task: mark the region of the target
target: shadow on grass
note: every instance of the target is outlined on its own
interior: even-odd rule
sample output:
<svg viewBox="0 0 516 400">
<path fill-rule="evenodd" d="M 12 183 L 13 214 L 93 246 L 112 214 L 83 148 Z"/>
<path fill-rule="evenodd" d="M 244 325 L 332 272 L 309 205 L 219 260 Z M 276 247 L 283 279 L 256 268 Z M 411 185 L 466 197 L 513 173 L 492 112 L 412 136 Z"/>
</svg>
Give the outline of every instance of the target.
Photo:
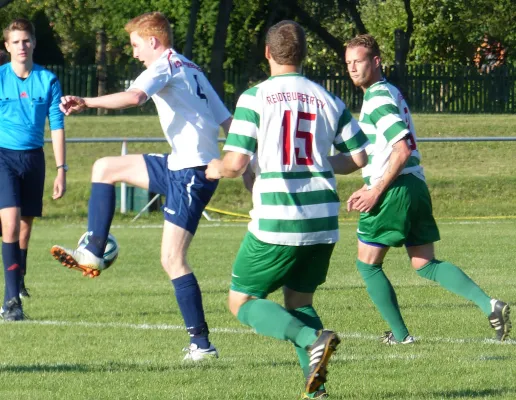
<svg viewBox="0 0 516 400">
<path fill-rule="evenodd" d="M 470 399 L 479 398 L 489 398 L 493 397 L 510 399 L 516 397 L 516 390 L 513 388 L 506 388 L 488 389 L 467 389 L 444 391 L 437 391 L 433 392 L 429 391 L 425 391 L 420 393 L 401 391 L 392 392 L 372 393 L 362 394 L 368 397 L 361 397 L 360 393 L 353 392 L 347 393 L 340 393 L 337 391 L 330 391 L 331 397 L 333 400 L 340 399 L 356 399 L 360 398 L 377 399 L 395 399 L 399 400 L 406 399 L 449 399 L 466 398 Z"/>
<path fill-rule="evenodd" d="M 219 371 L 233 368 L 231 365 L 209 360 L 198 363 L 174 363 L 158 365 L 154 364 L 110 362 L 95 364 L 64 363 L 48 364 L 6 365 L 0 365 L 0 373 L 55 373 L 78 372 L 88 373 L 109 372 L 109 373 L 118 372 L 160 372 L 198 370 L 208 370 L 213 368 Z"/>
<path fill-rule="evenodd" d="M 438 398 L 450 399 L 457 398 L 486 398 L 494 396 L 504 396 L 508 398 L 516 398 L 516 388 L 506 388 L 478 389 L 465 389 L 449 391 L 442 391 L 434 392 L 433 395 Z"/>
</svg>

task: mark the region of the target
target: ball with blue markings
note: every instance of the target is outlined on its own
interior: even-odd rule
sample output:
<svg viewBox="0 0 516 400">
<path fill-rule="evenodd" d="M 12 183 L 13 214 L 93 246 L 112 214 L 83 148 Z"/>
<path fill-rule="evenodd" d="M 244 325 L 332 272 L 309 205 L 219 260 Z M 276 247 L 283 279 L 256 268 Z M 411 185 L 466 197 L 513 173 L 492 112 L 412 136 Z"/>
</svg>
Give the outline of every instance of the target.
<svg viewBox="0 0 516 400">
<path fill-rule="evenodd" d="M 116 260 L 118 256 L 119 252 L 119 246 L 117 241 L 115 237 L 111 234 L 109 234 L 107 240 L 103 256 L 104 262 L 104 269 L 109 268 Z M 78 247 L 86 247 L 89 242 L 89 238 L 92 232 L 85 232 L 81 237 L 78 242 Z"/>
</svg>

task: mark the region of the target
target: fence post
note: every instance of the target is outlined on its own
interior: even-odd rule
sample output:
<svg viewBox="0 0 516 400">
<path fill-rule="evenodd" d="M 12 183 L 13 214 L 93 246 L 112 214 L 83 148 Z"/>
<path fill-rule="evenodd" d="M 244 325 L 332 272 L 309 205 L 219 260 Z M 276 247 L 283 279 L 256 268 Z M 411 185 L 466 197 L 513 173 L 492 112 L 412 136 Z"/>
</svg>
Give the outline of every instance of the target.
<svg viewBox="0 0 516 400">
<path fill-rule="evenodd" d="M 97 66 L 98 93 L 99 97 L 100 96 L 107 94 L 106 86 L 107 84 L 107 53 L 106 49 L 107 45 L 107 36 L 105 31 L 102 29 L 96 32 L 96 49 L 95 62 Z M 97 115 L 107 115 L 107 109 L 97 108 Z"/>
<path fill-rule="evenodd" d="M 120 212 L 124 215 L 127 211 L 126 201 L 127 191 L 127 186 L 125 182 L 121 182 L 120 195 Z M 121 155 L 123 156 L 127 154 L 127 141 L 123 140 L 122 144 Z"/>
</svg>

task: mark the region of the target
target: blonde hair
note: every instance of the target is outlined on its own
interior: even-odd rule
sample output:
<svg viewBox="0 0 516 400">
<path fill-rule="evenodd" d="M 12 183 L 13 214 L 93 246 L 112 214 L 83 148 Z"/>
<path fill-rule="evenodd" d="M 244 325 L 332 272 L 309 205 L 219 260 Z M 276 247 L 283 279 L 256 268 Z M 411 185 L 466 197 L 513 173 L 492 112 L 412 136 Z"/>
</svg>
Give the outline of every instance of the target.
<svg viewBox="0 0 516 400">
<path fill-rule="evenodd" d="M 155 37 L 166 47 L 172 47 L 173 43 L 173 37 L 170 24 L 166 17 L 161 12 L 148 12 L 150 13 L 145 13 L 132 19 L 125 25 L 124 29 L 128 33 L 136 32 L 141 38 Z"/>
<path fill-rule="evenodd" d="M 11 32 L 16 31 L 21 31 L 29 33 L 29 34 L 34 42 L 35 38 L 35 29 L 33 24 L 28 20 L 23 18 L 19 18 L 12 21 L 3 31 L 4 42 L 8 42 L 9 38 Z"/>
</svg>

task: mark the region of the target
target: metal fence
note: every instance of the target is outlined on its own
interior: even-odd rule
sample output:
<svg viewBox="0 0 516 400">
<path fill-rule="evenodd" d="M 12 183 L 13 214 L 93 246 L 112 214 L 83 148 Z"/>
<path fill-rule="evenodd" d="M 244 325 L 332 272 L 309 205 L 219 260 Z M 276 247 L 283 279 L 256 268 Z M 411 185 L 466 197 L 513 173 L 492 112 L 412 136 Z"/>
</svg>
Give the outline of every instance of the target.
<svg viewBox="0 0 516 400">
<path fill-rule="evenodd" d="M 503 66 L 487 71 L 480 71 L 473 67 L 465 66 L 425 65 L 409 65 L 402 70 L 393 66 L 384 67 L 384 74 L 387 79 L 399 87 L 406 98 L 413 112 L 434 113 L 516 113 L 516 66 Z M 310 78 L 323 86 L 329 91 L 343 99 L 351 110 L 358 111 L 362 102 L 363 92 L 353 85 L 343 65 L 341 70 L 323 68 L 305 69 L 304 73 Z M 64 93 L 90 97 L 97 95 L 98 82 L 96 65 L 87 66 L 47 66 L 59 77 Z M 142 67 L 138 65 L 108 66 L 106 84 L 107 92 L 111 93 L 127 89 L 130 84 L 142 71 Z M 233 111 L 239 95 L 250 86 L 249 76 L 241 70 L 232 68 L 225 71 L 225 93 L 223 101 L 229 109 Z M 108 112 L 112 114 L 156 114 L 155 108 L 151 101 L 143 106 L 131 109 Z M 96 110 L 89 110 L 89 114 L 95 114 Z"/>
<path fill-rule="evenodd" d="M 516 113 L 516 67 L 510 66 L 503 66 L 488 72 L 480 72 L 476 68 L 467 66 L 421 65 L 410 65 L 401 70 L 393 66 L 384 67 L 384 76 L 401 90 L 409 105 L 412 112 L 433 113 Z M 363 93 L 361 89 L 355 87 L 344 69 L 336 72 L 319 68 L 306 71 L 306 75 L 323 86 L 328 90 L 343 99 L 351 110 L 358 111 L 362 103 Z"/>
</svg>

